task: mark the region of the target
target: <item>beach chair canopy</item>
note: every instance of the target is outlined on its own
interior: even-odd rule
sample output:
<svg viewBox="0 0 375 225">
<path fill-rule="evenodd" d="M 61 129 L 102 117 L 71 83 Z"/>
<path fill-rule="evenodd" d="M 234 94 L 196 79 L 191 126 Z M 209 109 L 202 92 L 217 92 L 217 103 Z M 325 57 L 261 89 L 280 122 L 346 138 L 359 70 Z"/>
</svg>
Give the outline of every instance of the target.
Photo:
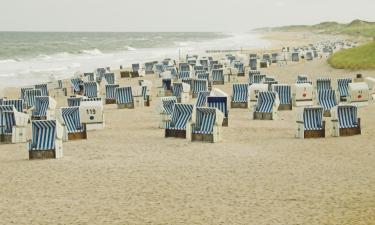
<svg viewBox="0 0 375 225">
<path fill-rule="evenodd" d="M 193 79 L 192 86 L 192 93 L 196 93 L 203 92 L 208 90 L 208 84 L 207 80 L 201 79 L 195 79 L 194 81 Z"/>
<path fill-rule="evenodd" d="M 33 121 L 32 124 L 32 139 L 30 143 L 29 148 L 30 151 L 35 150 L 50 150 L 55 149 L 55 144 L 57 128 L 56 127 L 56 121 L 54 120 L 44 120 L 42 121 Z"/>
<path fill-rule="evenodd" d="M 215 81 L 223 81 L 224 79 L 224 73 L 223 69 L 213 69 L 212 72 L 212 80 Z"/>
<path fill-rule="evenodd" d="M 84 82 L 84 95 L 89 98 L 98 97 L 98 86 L 96 82 Z"/>
<path fill-rule="evenodd" d="M 329 78 L 317 78 L 316 83 L 317 86 L 316 87 L 318 91 L 321 90 L 332 89 L 331 84 L 331 79 Z"/>
<path fill-rule="evenodd" d="M 190 72 L 190 65 L 187 63 L 180 63 L 179 66 L 179 71 L 182 72 Z"/>
<path fill-rule="evenodd" d="M 203 92 L 199 92 L 198 95 L 196 105 L 196 107 L 202 107 L 206 106 L 207 102 L 207 98 L 210 94 L 210 92 L 208 91 L 201 91 Z"/>
<path fill-rule="evenodd" d="M 104 78 L 107 84 L 115 84 L 115 74 L 113 73 L 105 73 L 104 76 Z"/>
<path fill-rule="evenodd" d="M 82 83 L 81 79 L 77 78 L 74 78 L 70 80 L 73 90 L 75 93 L 80 92 L 81 90 L 80 84 Z"/>
<path fill-rule="evenodd" d="M 190 71 L 180 71 L 178 77 L 180 79 L 189 78 L 190 76 Z"/>
<path fill-rule="evenodd" d="M 274 91 L 278 94 L 280 102 L 280 104 L 291 104 L 291 86 L 289 85 L 275 85 L 273 86 Z"/>
<path fill-rule="evenodd" d="M 328 89 L 324 89 L 322 90 L 318 90 L 318 101 L 321 106 L 326 110 L 330 110 L 332 108 L 337 105 L 336 96 L 336 94 L 334 90 Z"/>
<path fill-rule="evenodd" d="M 246 82 L 246 84 L 233 84 L 232 102 L 238 102 L 236 103 L 244 102 L 248 102 L 249 98 L 249 86 Z"/>
<path fill-rule="evenodd" d="M 192 128 L 192 132 L 198 134 L 212 134 L 214 125 L 215 125 L 216 121 L 216 115 L 218 111 L 216 108 L 202 107 L 197 107 L 196 110 L 196 120 L 194 125 Z"/>
<path fill-rule="evenodd" d="M 255 108 L 255 112 L 265 113 L 269 113 L 273 112 L 273 106 L 276 100 L 277 94 L 278 93 L 269 91 L 267 92 L 259 92 L 259 96 L 257 102 L 257 104 Z"/>
<path fill-rule="evenodd" d="M 244 64 L 242 62 L 236 61 L 234 64 L 234 68 L 238 70 L 238 73 L 244 73 Z"/>
<path fill-rule="evenodd" d="M 208 107 L 215 108 L 216 108 L 221 111 L 224 115 L 224 117 L 228 117 L 227 99 L 227 97 L 212 96 L 208 96 L 207 99 L 207 103 Z"/>
<path fill-rule="evenodd" d="M 145 71 L 148 72 L 153 72 L 154 62 L 146 62 L 145 65 Z"/>
<path fill-rule="evenodd" d="M 140 67 L 140 64 L 138 63 L 134 64 L 132 64 L 132 68 L 133 72 L 139 71 Z"/>
<path fill-rule="evenodd" d="M 41 96 L 48 96 L 48 89 L 47 84 L 37 84 L 39 85 L 35 85 L 35 89 L 37 89 L 41 91 Z"/>
<path fill-rule="evenodd" d="M 61 115 L 68 132 L 69 133 L 76 133 L 84 131 L 84 128 L 82 124 L 81 124 L 79 107 L 63 107 L 65 108 L 61 108 Z"/>
<path fill-rule="evenodd" d="M 202 65 L 195 65 L 194 67 L 194 71 L 206 71 L 204 66 Z"/>
<path fill-rule="evenodd" d="M 177 103 L 174 105 L 174 109 L 172 114 L 171 121 L 168 123 L 167 124 L 166 128 L 169 129 L 182 130 L 186 130 L 186 125 L 189 120 L 191 120 L 193 109 L 194 106 L 190 104 L 183 104 Z"/>
<path fill-rule="evenodd" d="M 68 106 L 71 107 L 76 106 L 80 106 L 80 104 L 82 97 L 69 97 L 71 98 L 67 98 Z"/>
<path fill-rule="evenodd" d="M 27 90 L 32 90 L 35 88 L 21 88 L 21 99 L 25 100 L 26 102 L 26 94 L 25 94 Z"/>
<path fill-rule="evenodd" d="M 17 111 L 19 112 L 23 112 L 24 110 L 24 100 L 22 99 L 3 99 L 1 106 L 2 105 L 14 106 Z"/>
<path fill-rule="evenodd" d="M 95 76 L 95 74 L 91 72 L 89 73 L 84 73 L 84 77 L 88 78 L 87 79 L 87 81 L 93 82 L 96 81 Z"/>
<path fill-rule="evenodd" d="M 115 89 L 116 97 L 117 104 L 121 104 L 132 103 L 134 102 L 133 98 L 132 89 L 129 85 L 128 87 L 119 87 Z"/>
<path fill-rule="evenodd" d="M 303 109 L 303 115 L 302 113 L 303 118 L 304 128 L 306 130 L 321 130 L 323 127 L 323 108 L 321 107 L 307 107 Z"/>
<path fill-rule="evenodd" d="M 39 97 L 35 97 L 35 104 L 33 112 L 33 116 L 45 116 L 47 115 L 47 111 L 49 107 L 50 99 L 48 96 L 37 96 Z"/>
<path fill-rule="evenodd" d="M 26 90 L 25 93 L 26 104 L 28 108 L 30 108 L 34 106 L 35 102 L 35 97 L 42 96 L 41 91 L 42 90 L 36 89 L 32 89 L 30 90 Z"/>
<path fill-rule="evenodd" d="M 115 91 L 117 87 L 118 89 L 119 85 L 117 84 L 108 84 L 106 85 L 105 86 L 105 91 L 106 89 L 105 95 L 106 93 L 106 99 L 112 100 L 116 99 L 116 93 Z"/>
<path fill-rule="evenodd" d="M 250 84 L 257 83 L 262 83 L 262 82 L 266 77 L 266 75 L 256 74 L 250 74 L 249 78 L 249 82 Z"/>
<path fill-rule="evenodd" d="M 349 84 L 350 83 L 352 83 L 352 78 L 338 78 L 337 81 L 338 93 L 339 91 L 340 97 L 347 97 L 349 94 L 348 90 Z"/>
<path fill-rule="evenodd" d="M 339 128 L 351 128 L 358 127 L 357 108 L 356 106 L 352 105 L 341 105 L 337 106 L 337 115 L 339 123 Z"/>
<path fill-rule="evenodd" d="M 12 129 L 15 124 L 14 109 L 15 111 L 14 106 L 10 105 L 4 105 L 0 106 L 0 134 L 12 134 Z"/>
<path fill-rule="evenodd" d="M 173 113 L 174 107 L 177 102 L 177 98 L 175 96 L 172 96 L 168 97 L 161 97 L 161 106 L 160 113 L 167 114 L 167 115 L 171 115 Z"/>
</svg>

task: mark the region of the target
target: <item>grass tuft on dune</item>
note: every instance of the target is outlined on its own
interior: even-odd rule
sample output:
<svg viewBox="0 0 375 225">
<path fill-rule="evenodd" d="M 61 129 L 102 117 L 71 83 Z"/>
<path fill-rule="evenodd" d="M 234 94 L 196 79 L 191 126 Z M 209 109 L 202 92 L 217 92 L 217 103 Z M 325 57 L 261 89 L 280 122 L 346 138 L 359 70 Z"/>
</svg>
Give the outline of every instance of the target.
<svg viewBox="0 0 375 225">
<path fill-rule="evenodd" d="M 340 51 L 334 54 L 329 58 L 328 63 L 333 67 L 339 69 L 351 69 L 355 70 L 360 69 L 375 69 L 375 41 L 355 48 Z"/>
</svg>

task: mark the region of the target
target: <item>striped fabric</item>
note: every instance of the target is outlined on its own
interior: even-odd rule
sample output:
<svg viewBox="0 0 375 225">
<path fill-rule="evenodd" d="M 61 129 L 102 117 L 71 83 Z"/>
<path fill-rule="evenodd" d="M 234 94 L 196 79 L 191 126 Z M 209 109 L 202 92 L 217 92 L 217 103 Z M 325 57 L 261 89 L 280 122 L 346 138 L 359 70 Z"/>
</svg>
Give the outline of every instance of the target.
<svg viewBox="0 0 375 225">
<path fill-rule="evenodd" d="M 284 105 L 285 104 L 291 104 L 291 86 L 289 85 L 275 85 L 274 87 L 274 91 L 279 94 L 280 104 Z"/>
<path fill-rule="evenodd" d="M 117 104 L 122 104 L 131 103 L 135 102 L 133 101 L 132 88 L 130 87 L 119 87 L 115 89 L 116 96 L 116 100 Z"/>
<path fill-rule="evenodd" d="M 227 101 L 227 97 L 209 96 L 207 98 L 207 103 L 208 107 L 216 108 L 221 111 L 224 115 L 224 117 L 228 117 Z"/>
<path fill-rule="evenodd" d="M 145 101 L 146 99 L 147 101 L 147 86 L 142 86 L 142 95 Z"/>
<path fill-rule="evenodd" d="M 33 90 L 33 88 L 21 88 L 21 99 L 22 99 L 26 101 L 26 95 L 25 94 L 27 90 Z"/>
<path fill-rule="evenodd" d="M 132 64 L 132 68 L 133 72 L 139 71 L 140 67 L 141 66 L 137 63 L 138 64 Z"/>
<path fill-rule="evenodd" d="M 316 85 L 318 91 L 321 90 L 332 89 L 331 84 L 331 79 L 329 78 L 317 78 L 316 83 L 317 87 Z"/>
<path fill-rule="evenodd" d="M 203 79 L 208 80 L 209 78 L 209 73 L 205 70 L 196 70 L 195 72 L 195 76 L 199 79 Z"/>
<path fill-rule="evenodd" d="M 107 84 L 115 84 L 115 74 L 113 73 L 105 73 L 104 76 L 104 78 Z"/>
<path fill-rule="evenodd" d="M 219 70 L 223 69 L 223 65 L 221 64 L 214 64 L 212 68 L 212 70 Z"/>
<path fill-rule="evenodd" d="M 92 82 L 96 81 L 95 78 L 95 77 L 94 73 L 84 73 L 84 77 L 87 77 L 87 81 Z"/>
<path fill-rule="evenodd" d="M 97 68 L 96 70 L 97 76 L 98 74 L 97 78 L 101 78 L 104 74 L 105 72 L 106 74 L 106 69 L 104 68 Z"/>
<path fill-rule="evenodd" d="M 209 64 L 209 63 L 208 59 L 200 59 L 199 61 L 200 67 L 201 65 L 203 69 L 207 69 Z"/>
<path fill-rule="evenodd" d="M 224 79 L 224 73 L 223 69 L 213 69 L 212 72 L 212 80 L 215 81 L 223 81 Z"/>
<path fill-rule="evenodd" d="M 208 90 L 208 84 L 207 80 L 200 79 L 196 79 L 191 83 L 193 83 L 192 88 L 192 93 L 195 93 L 204 92 Z"/>
<path fill-rule="evenodd" d="M 183 91 L 183 87 L 182 83 L 174 83 L 172 87 L 172 91 L 173 95 L 174 96 L 178 98 L 181 97 L 181 92 Z"/>
<path fill-rule="evenodd" d="M 250 70 L 249 73 L 249 77 L 252 75 L 260 75 L 260 71 L 256 70 Z"/>
<path fill-rule="evenodd" d="M 4 99 L 2 103 L 2 105 L 11 105 L 15 107 L 15 109 L 19 112 L 23 112 L 24 108 L 24 100 L 22 99 L 18 99 L 12 100 L 8 99 Z"/>
<path fill-rule="evenodd" d="M 249 82 L 250 84 L 257 83 L 262 83 L 263 79 L 265 79 L 266 75 L 254 74 L 249 74 Z"/>
<path fill-rule="evenodd" d="M 48 89 L 47 84 L 37 84 L 39 85 L 35 85 L 35 89 L 37 89 L 41 90 L 41 95 L 44 96 L 48 96 Z"/>
<path fill-rule="evenodd" d="M 80 106 L 81 100 L 83 98 L 79 97 L 69 97 L 71 98 L 67 98 L 68 105 L 69 107 Z"/>
<path fill-rule="evenodd" d="M 164 89 L 165 90 L 171 90 L 171 79 L 162 79 L 162 86 Z"/>
<path fill-rule="evenodd" d="M 196 122 L 192 130 L 193 133 L 200 134 L 212 134 L 214 125 L 216 121 L 216 110 L 215 108 L 201 107 L 197 107 L 196 110 Z"/>
<path fill-rule="evenodd" d="M 37 96 L 39 97 L 35 97 L 35 104 L 33 112 L 32 111 L 33 116 L 45 116 L 47 115 L 47 111 L 49 106 L 49 97 L 47 96 Z"/>
<path fill-rule="evenodd" d="M 249 85 L 247 84 L 233 84 L 232 102 L 238 103 L 243 102 L 248 102 L 248 95 Z"/>
<path fill-rule="evenodd" d="M 98 97 L 98 87 L 96 82 L 85 82 L 83 83 L 84 85 L 84 95 L 89 98 Z"/>
<path fill-rule="evenodd" d="M 250 58 L 249 63 L 249 65 L 252 70 L 256 70 L 257 68 L 257 58 Z"/>
<path fill-rule="evenodd" d="M 194 71 L 206 71 L 204 66 L 202 65 L 195 65 L 194 67 Z"/>
<path fill-rule="evenodd" d="M 145 65 L 145 72 L 153 72 L 154 63 L 152 62 L 146 62 Z"/>
<path fill-rule="evenodd" d="M 268 85 L 268 91 L 272 91 L 272 86 L 278 84 L 278 81 L 272 80 L 274 81 L 266 81 L 263 83 Z"/>
<path fill-rule="evenodd" d="M 25 99 L 27 107 L 30 108 L 34 106 L 35 102 L 35 97 L 40 96 L 42 96 L 41 91 L 42 90 L 32 89 L 30 90 L 26 90 L 25 93 Z"/>
<path fill-rule="evenodd" d="M 84 131 L 84 128 L 82 124 L 81 124 L 79 107 L 63 107 L 65 108 L 61 108 L 61 114 L 65 125 L 66 125 L 68 133 L 75 133 Z"/>
<path fill-rule="evenodd" d="M 206 106 L 207 102 L 207 98 L 210 94 L 210 92 L 208 91 L 201 91 L 203 92 L 199 92 L 198 95 L 196 105 L 196 107 L 202 107 Z"/>
<path fill-rule="evenodd" d="M 29 148 L 30 151 L 35 150 L 50 150 L 55 149 L 56 129 L 56 121 L 54 120 L 46 120 L 42 121 L 33 121 L 32 124 L 32 139 Z"/>
<path fill-rule="evenodd" d="M 337 107 L 337 112 L 339 123 L 339 128 L 351 128 L 358 127 L 357 111 L 357 107 L 352 105 L 343 105 Z"/>
<path fill-rule="evenodd" d="M 72 87 L 74 92 L 76 93 L 81 91 L 80 84 L 82 81 L 78 78 L 74 78 L 70 80 Z"/>
<path fill-rule="evenodd" d="M 1 106 L 0 107 L 0 134 L 10 134 L 12 133 L 12 129 L 15 124 L 14 112 L 13 110 L 14 106 L 8 105 L 3 105 Z"/>
<path fill-rule="evenodd" d="M 105 95 L 106 93 L 106 99 L 111 100 L 117 99 L 116 98 L 115 89 L 119 87 L 119 85 L 117 84 L 109 84 L 105 85 L 105 91 L 106 89 Z"/>
<path fill-rule="evenodd" d="M 257 104 L 255 110 L 256 112 L 265 113 L 272 113 L 273 111 L 273 105 L 275 101 L 277 93 L 275 92 L 267 91 L 269 92 L 261 92 L 263 91 L 259 92 L 259 96 L 257 102 Z"/>
<path fill-rule="evenodd" d="M 242 62 L 236 61 L 234 64 L 234 68 L 238 70 L 238 73 L 244 73 L 244 64 Z"/>
<path fill-rule="evenodd" d="M 190 76 L 190 71 L 180 71 L 178 77 L 180 79 L 189 78 Z"/>
<path fill-rule="evenodd" d="M 173 113 L 171 118 L 171 122 L 167 123 L 166 129 L 182 130 L 186 130 L 186 126 L 187 122 L 191 119 L 192 115 L 193 108 L 194 106 L 190 104 L 182 104 L 176 103 L 174 106 L 174 108 Z"/>
<path fill-rule="evenodd" d="M 339 91 L 340 97 L 347 97 L 349 95 L 348 91 L 348 87 L 349 83 L 352 83 L 352 78 L 338 78 L 337 81 L 338 93 Z"/>
<path fill-rule="evenodd" d="M 171 115 L 173 113 L 174 107 L 177 102 L 177 98 L 174 96 L 170 96 L 172 97 L 161 97 L 162 109 L 162 113 L 169 115 Z"/>
<path fill-rule="evenodd" d="M 180 63 L 179 66 L 179 71 L 182 72 L 190 72 L 190 67 L 188 63 Z"/>
<path fill-rule="evenodd" d="M 318 101 L 320 105 L 325 109 L 323 110 L 329 110 L 335 106 L 337 105 L 336 96 L 335 91 L 331 89 L 324 89 L 322 90 L 318 90 Z"/>
<path fill-rule="evenodd" d="M 308 108 L 304 108 L 303 115 L 304 129 L 307 130 L 321 130 L 323 127 L 323 108 L 321 107 L 306 107 Z"/>
</svg>

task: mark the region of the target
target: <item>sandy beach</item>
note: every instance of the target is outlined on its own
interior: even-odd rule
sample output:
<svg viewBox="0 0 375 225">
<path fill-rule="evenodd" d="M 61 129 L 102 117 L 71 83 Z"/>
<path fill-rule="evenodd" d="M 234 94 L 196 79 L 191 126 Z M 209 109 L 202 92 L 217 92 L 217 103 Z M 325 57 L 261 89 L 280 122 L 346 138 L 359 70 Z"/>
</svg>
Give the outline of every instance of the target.
<svg viewBox="0 0 375 225">
<path fill-rule="evenodd" d="M 297 110 L 279 112 L 279 119 L 272 121 L 257 121 L 252 119 L 251 111 L 246 109 L 229 109 L 229 126 L 222 129 L 222 142 L 213 144 L 193 143 L 183 139 L 164 138 L 164 130 L 158 128 L 158 113 L 154 110 L 158 100 L 155 87 L 160 86 L 160 81 L 153 75 L 145 79 L 153 81 L 153 96 L 151 107 L 139 108 L 132 110 L 118 110 L 115 105 L 105 105 L 106 129 L 88 132 L 88 140 L 64 142 L 64 158 L 57 160 L 39 160 L 29 161 L 26 144 L 0 145 L 0 224 L 220 224 L 289 225 L 316 224 L 359 225 L 375 224 L 375 121 L 375 103 L 359 109 L 362 127 L 362 136 L 331 138 L 331 118 L 326 118 L 326 139 L 295 139 Z M 335 88 L 337 77 L 354 77 L 356 73 L 374 77 L 375 71 L 349 71 L 332 69 L 323 58 L 311 62 L 291 63 L 284 67 L 274 65 L 262 71 L 275 77 L 281 83 L 294 83 L 297 75 L 306 73 L 312 81 L 321 76 L 331 76 Z M 291 36 L 273 33 L 266 37 L 273 36 L 279 45 L 297 45 L 322 38 L 317 36 L 305 40 L 304 35 L 291 41 Z M 117 73 L 119 84 L 136 84 L 138 79 L 120 79 Z M 231 95 L 232 83 L 216 86 Z M 9 89 L 8 96 L 18 97 L 18 89 Z M 65 105 L 66 99 L 57 99 L 59 106 Z M 241 77 L 238 82 L 247 82 L 247 77 Z"/>
</svg>

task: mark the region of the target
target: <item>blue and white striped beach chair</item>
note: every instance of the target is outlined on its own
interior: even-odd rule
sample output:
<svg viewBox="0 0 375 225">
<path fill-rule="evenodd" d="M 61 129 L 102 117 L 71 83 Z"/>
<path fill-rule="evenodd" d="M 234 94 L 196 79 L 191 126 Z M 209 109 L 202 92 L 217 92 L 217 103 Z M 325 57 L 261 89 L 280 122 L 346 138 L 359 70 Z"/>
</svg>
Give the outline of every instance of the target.
<svg viewBox="0 0 375 225">
<path fill-rule="evenodd" d="M 27 90 L 32 90 L 35 88 L 21 88 L 21 97 L 20 98 L 24 100 L 25 102 L 26 100 L 26 94 L 25 94 Z"/>
<path fill-rule="evenodd" d="M 129 87 L 119 87 L 115 89 L 116 97 L 116 102 L 119 109 L 127 108 L 128 109 L 134 109 L 134 100 L 132 92 L 132 87 L 128 86 Z"/>
<path fill-rule="evenodd" d="M 216 108 L 204 107 L 197 107 L 194 111 L 192 116 L 191 133 L 191 140 L 193 141 L 208 142 L 213 143 L 217 142 L 221 140 L 221 129 L 224 117 L 222 112 Z"/>
<path fill-rule="evenodd" d="M 62 146 L 63 129 L 60 123 L 55 120 L 45 120 L 41 121 L 32 121 L 32 138 L 29 143 L 29 159 L 38 159 L 57 158 L 61 158 L 63 155 L 63 144 Z"/>
<path fill-rule="evenodd" d="M 258 59 L 256 58 L 250 58 L 249 61 L 249 65 L 251 70 L 257 70 L 258 68 L 257 63 L 258 65 Z"/>
<path fill-rule="evenodd" d="M 198 97 L 199 92 L 204 92 L 208 91 L 208 81 L 206 80 L 200 79 L 196 79 L 192 81 L 192 97 L 194 98 Z"/>
<path fill-rule="evenodd" d="M 190 71 L 180 71 L 178 75 L 178 79 L 181 79 L 190 78 L 190 73 L 191 75 Z"/>
<path fill-rule="evenodd" d="M 195 70 L 195 75 L 197 79 L 204 79 L 208 81 L 209 79 L 209 73 L 205 70 L 197 70 L 196 72 Z"/>
<path fill-rule="evenodd" d="M 233 84 L 232 92 L 231 107 L 232 108 L 246 108 L 250 107 L 250 101 L 249 84 L 245 83 L 246 84 Z"/>
<path fill-rule="evenodd" d="M 195 64 L 194 69 L 195 72 L 200 71 L 207 71 L 203 65 L 196 65 Z"/>
<path fill-rule="evenodd" d="M 69 107 L 80 106 L 80 105 L 82 98 L 83 97 L 69 97 L 68 99 L 67 97 L 67 102 Z"/>
<path fill-rule="evenodd" d="M 323 89 L 317 91 L 318 103 L 321 107 L 322 106 L 325 111 L 324 114 L 326 116 L 330 116 L 330 110 L 338 104 L 336 98 L 336 94 L 335 90 L 329 89 Z"/>
<path fill-rule="evenodd" d="M 83 83 L 84 89 L 84 96 L 86 96 L 88 98 L 92 98 L 99 97 L 98 94 L 98 84 L 95 82 L 85 82 Z"/>
<path fill-rule="evenodd" d="M 340 95 L 340 101 L 345 101 L 347 96 L 349 95 L 348 88 L 349 90 L 349 83 L 352 83 L 352 78 L 338 78 L 337 81 L 337 88 L 338 92 Z"/>
<path fill-rule="evenodd" d="M 208 70 L 209 65 L 209 61 L 206 57 L 205 59 L 200 59 L 199 61 L 200 67 L 201 65 L 204 70 Z"/>
<path fill-rule="evenodd" d="M 84 75 L 86 82 L 95 82 L 96 81 L 95 74 L 91 72 L 89 73 L 84 73 Z"/>
<path fill-rule="evenodd" d="M 316 87 L 317 91 L 322 90 L 332 89 L 331 82 L 331 78 L 317 78 L 316 83 Z"/>
<path fill-rule="evenodd" d="M 201 91 L 203 92 L 199 92 L 198 95 L 197 100 L 195 105 L 197 106 L 195 107 L 203 107 L 207 106 L 207 97 L 210 96 L 210 91 Z"/>
<path fill-rule="evenodd" d="M 259 95 L 257 103 L 254 107 L 254 109 L 253 118 L 259 120 L 272 120 L 276 119 L 277 111 L 279 104 L 279 100 L 278 95 L 276 92 L 266 91 L 267 92 L 261 91 L 263 92 L 259 92 Z"/>
<path fill-rule="evenodd" d="M 64 107 L 62 108 L 61 109 L 61 115 L 64 126 L 66 134 L 67 132 L 68 140 L 70 140 L 87 139 L 87 134 L 86 130 L 85 125 L 81 123 L 79 107 Z"/>
<path fill-rule="evenodd" d="M 286 84 L 276 84 L 278 85 L 273 85 L 273 91 L 274 91 L 278 94 L 280 102 L 280 106 L 279 104 L 278 110 L 292 110 L 292 101 L 291 86 Z"/>
<path fill-rule="evenodd" d="M 357 117 L 357 106 L 353 105 L 338 105 L 332 109 L 332 122 L 333 124 L 332 135 L 337 137 L 340 136 L 349 136 L 361 134 L 361 131 L 360 118 Z"/>
<path fill-rule="evenodd" d="M 213 69 L 211 72 L 212 77 L 212 81 L 213 85 L 223 85 L 224 83 L 224 70 L 222 69 Z"/>
<path fill-rule="evenodd" d="M 106 73 L 105 72 L 104 77 L 106 84 L 115 84 L 116 82 L 116 78 L 114 73 Z"/>
<path fill-rule="evenodd" d="M 22 113 L 23 111 L 24 113 L 24 100 L 22 99 L 3 99 L 1 106 L 2 105 L 10 105 L 14 106 L 17 111 Z"/>
<path fill-rule="evenodd" d="M 145 65 L 145 74 L 154 74 L 154 64 L 156 63 L 152 62 L 146 62 Z"/>
<path fill-rule="evenodd" d="M 325 137 L 325 121 L 323 121 L 323 113 L 324 109 L 323 108 L 319 106 L 320 107 L 306 107 L 302 109 L 299 113 L 297 123 L 298 127 L 296 137 L 299 138 L 316 138 Z"/>
<path fill-rule="evenodd" d="M 222 112 L 224 116 L 222 126 L 228 126 L 229 122 L 229 112 L 227 104 L 227 97 L 221 96 L 208 96 L 207 99 L 207 106 L 209 107 L 216 108 Z"/>
<path fill-rule="evenodd" d="M 234 68 L 237 69 L 237 76 L 243 76 L 245 75 L 244 64 L 242 62 L 238 61 L 237 60 L 234 64 Z"/>
<path fill-rule="evenodd" d="M 70 80 L 72 88 L 72 93 L 77 94 L 82 94 L 83 92 L 83 88 L 82 83 L 83 83 L 81 79 L 79 78 L 74 78 Z"/>
<path fill-rule="evenodd" d="M 190 65 L 187 63 L 179 63 L 179 72 L 190 72 Z"/>
<path fill-rule="evenodd" d="M 26 142 L 26 140 L 27 134 L 26 136 L 28 120 L 29 118 L 27 114 L 18 112 L 13 105 L 1 105 L 0 108 L 0 142 L 9 143 L 19 143 Z"/>
<path fill-rule="evenodd" d="M 139 63 L 135 63 L 137 64 L 132 64 L 132 71 L 134 72 L 138 72 L 140 70 L 140 66 Z"/>
<path fill-rule="evenodd" d="M 39 89 L 41 91 L 41 95 L 44 96 L 48 96 L 48 89 L 47 84 L 37 84 L 39 85 L 35 85 L 35 89 Z"/>
<path fill-rule="evenodd" d="M 25 91 L 25 95 L 26 107 L 29 109 L 33 107 L 35 103 L 35 97 L 42 96 L 41 91 L 42 90 L 36 89 L 30 89 L 32 90 L 27 90 Z"/>
<path fill-rule="evenodd" d="M 165 133 L 165 137 L 167 137 L 186 138 L 187 134 L 191 132 L 190 130 L 190 126 L 186 126 L 191 119 L 194 106 L 190 104 L 183 104 L 177 103 L 174 105 L 174 109 L 170 121 L 166 123 Z"/>
<path fill-rule="evenodd" d="M 175 104 L 177 103 L 177 98 L 174 96 L 170 96 L 168 97 L 161 97 L 160 99 L 160 103 L 158 109 L 160 115 L 159 128 L 164 129 L 166 128 L 167 123 L 171 120 L 171 116 L 173 112 Z"/>
<path fill-rule="evenodd" d="M 35 104 L 33 108 L 32 109 L 32 120 L 53 120 L 55 115 L 56 101 L 50 97 L 46 96 L 38 96 L 36 97 L 35 98 Z"/>
<path fill-rule="evenodd" d="M 115 104 L 116 102 L 116 88 L 120 87 L 119 86 L 118 84 L 109 84 L 105 85 L 105 91 L 106 91 L 105 93 L 106 97 L 105 96 L 106 101 L 105 99 L 106 104 Z"/>
<path fill-rule="evenodd" d="M 173 83 L 172 90 L 172 95 L 176 97 L 178 102 L 181 103 L 185 103 L 189 101 L 190 85 L 180 82 L 176 82 L 178 83 Z"/>
</svg>

